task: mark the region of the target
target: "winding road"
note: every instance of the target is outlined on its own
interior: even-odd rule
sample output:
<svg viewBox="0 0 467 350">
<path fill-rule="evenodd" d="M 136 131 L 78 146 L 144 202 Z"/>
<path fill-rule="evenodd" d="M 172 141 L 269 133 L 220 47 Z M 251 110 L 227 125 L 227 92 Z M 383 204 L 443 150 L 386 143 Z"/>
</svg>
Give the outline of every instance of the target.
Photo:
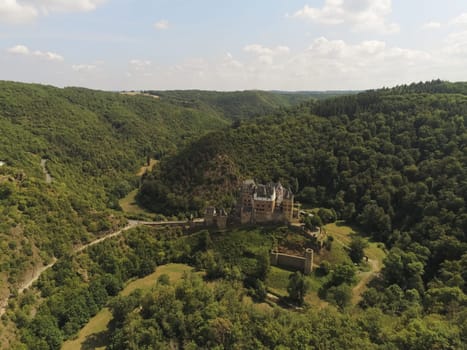
<svg viewBox="0 0 467 350">
<path fill-rule="evenodd" d="M 190 221 L 146 221 L 128 220 L 128 224 L 124 227 L 114 232 L 112 232 L 92 241 L 73 250 L 74 254 L 81 252 L 91 246 L 95 245 L 113 237 L 115 237 L 130 229 L 140 225 L 153 226 L 178 225 L 183 224 L 188 224 Z M 34 271 L 32 276 L 21 283 L 17 290 L 17 294 L 21 294 L 30 287 L 31 287 L 34 282 L 38 280 L 41 275 L 46 271 L 54 266 L 58 260 L 55 257 L 49 265 L 43 266 L 38 269 Z M 5 313 L 8 305 L 9 298 L 0 301 L 0 317 Z M 196 223 L 200 223 L 204 222 L 204 219 L 195 219 L 194 222 Z"/>
<path fill-rule="evenodd" d="M 129 220 L 128 224 L 124 227 L 117 231 L 110 233 L 91 242 L 79 247 L 74 250 L 74 253 L 78 253 L 84 250 L 93 245 L 100 243 L 105 240 L 119 235 L 128 230 L 139 225 L 149 224 L 147 223 L 133 220 Z M 21 283 L 17 290 L 17 294 L 21 294 L 30 287 L 31 287 L 34 282 L 36 282 L 43 273 L 54 266 L 58 260 L 55 257 L 50 264 L 41 267 L 33 272 L 32 276 Z M 0 301 L 0 317 L 5 313 L 8 305 L 9 298 Z"/>
<path fill-rule="evenodd" d="M 370 266 L 370 271 L 362 272 L 358 275 L 360 279 L 358 283 L 352 290 L 352 302 L 355 306 L 362 298 L 362 294 L 366 287 L 370 281 L 372 279 L 380 272 L 382 267 L 379 261 L 375 259 L 369 259 L 368 262 Z"/>
</svg>

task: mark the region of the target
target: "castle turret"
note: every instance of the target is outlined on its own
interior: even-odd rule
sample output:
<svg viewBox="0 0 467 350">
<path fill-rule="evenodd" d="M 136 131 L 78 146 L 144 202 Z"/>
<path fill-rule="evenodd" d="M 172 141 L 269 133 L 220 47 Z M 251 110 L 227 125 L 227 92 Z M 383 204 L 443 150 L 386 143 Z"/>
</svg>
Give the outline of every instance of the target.
<svg viewBox="0 0 467 350">
<path fill-rule="evenodd" d="M 307 248 L 305 252 L 305 259 L 304 274 L 307 275 L 311 274 L 313 265 L 313 249 L 309 248 Z"/>
</svg>

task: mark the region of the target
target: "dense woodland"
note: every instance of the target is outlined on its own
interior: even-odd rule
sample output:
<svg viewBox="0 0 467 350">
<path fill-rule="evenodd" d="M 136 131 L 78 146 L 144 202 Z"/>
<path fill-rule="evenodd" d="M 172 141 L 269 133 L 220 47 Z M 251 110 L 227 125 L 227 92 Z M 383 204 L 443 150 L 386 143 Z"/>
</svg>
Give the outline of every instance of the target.
<svg viewBox="0 0 467 350">
<path fill-rule="evenodd" d="M 467 84 L 434 81 L 321 100 L 279 93 L 148 92 L 160 98 L 142 95 L 131 96 L 75 88 L 57 89 L 52 87 L 2 82 L 0 92 L 0 160 L 6 164 L 0 167 L 0 262 L 1 292 L 15 294 L 16 287 L 34 263 L 59 259 L 55 266 L 40 278 L 36 288 L 13 300 L 0 325 L 0 340 L 8 334 L 8 347 L 18 349 L 57 349 L 106 304 L 114 317 L 107 335 L 110 349 L 181 348 L 248 349 L 252 348 L 405 349 L 462 349 L 467 343 L 467 102 Z M 305 206 L 321 209 L 310 226 L 339 219 L 355 225 L 372 240 L 384 244 L 388 252 L 380 276 L 372 281 L 358 306 L 350 305 L 348 297 L 355 280 L 355 267 L 348 262 L 361 260 L 361 251 L 351 250 L 346 261 L 334 266 L 323 264 L 315 274 L 320 283 L 318 295 L 330 305 L 319 310 L 302 303 L 306 284 L 299 274 L 291 275 L 285 307 L 262 308 L 271 274 L 268 252 L 284 236 L 282 227 L 256 228 L 223 233 L 203 231 L 188 236 L 177 230 L 134 229 L 117 238 L 94 246 L 79 254 L 72 254 L 72 248 L 123 224 L 125 219 L 117 200 L 139 185 L 135 173 L 148 157 L 160 159 L 159 166 L 144 176 L 137 200 L 156 214 L 187 216 L 202 214 L 204 206 L 212 204 L 232 209 L 240 181 L 252 177 L 261 182 L 280 181 L 291 189 Z M 184 263 L 203 271 L 204 282 L 199 273 L 185 276 L 179 283 L 162 277 L 151 290 L 124 297 L 117 295 L 127 280 L 147 275 L 166 262 Z M 40 165 L 41 157 L 54 180 L 46 184 Z M 286 308 L 290 303 L 304 308 Z M 356 239 L 351 246 L 364 245 Z"/>
<path fill-rule="evenodd" d="M 210 133 L 163 163 L 143 184 L 139 197 L 142 203 L 155 210 L 190 212 L 201 211 L 205 202 L 231 208 L 240 181 L 249 177 L 262 181 L 279 181 L 291 187 L 300 201 L 310 206 L 332 208 L 340 218 L 359 225 L 372 239 L 385 243 L 390 252 L 380 277 L 364 295 L 363 308 L 375 307 L 387 313 L 402 315 L 410 309 L 409 303 L 415 299 L 421 314 L 438 314 L 448 318 L 465 332 L 467 277 L 467 238 L 467 105 L 466 84 L 436 81 L 368 92 L 322 101 L 311 101 L 273 115 L 237 123 L 227 130 Z M 161 200 L 168 205 L 163 207 L 157 205 Z"/>
<path fill-rule="evenodd" d="M 100 235 L 110 232 L 126 222 L 117 200 L 137 187 L 139 180 L 135 174 L 149 157 L 157 159 L 174 154 L 179 147 L 207 132 L 228 126 L 232 121 L 223 114 L 205 105 L 197 107 L 182 106 L 166 99 L 140 95 L 132 96 L 111 92 L 96 91 L 80 88 L 59 89 L 54 87 L 10 82 L 0 82 L 0 199 L 0 210 L 2 219 L 0 223 L 0 299 L 2 303 L 10 294 L 14 296 L 21 282 L 44 264 L 67 255 L 75 247 L 85 243 Z M 46 183 L 41 165 L 41 158 L 46 160 L 46 168 L 53 179 L 52 183 Z M 254 97 L 245 99 L 242 109 L 248 109 L 248 102 L 260 107 L 263 100 L 257 101 Z M 248 91 L 239 95 L 251 96 Z M 272 108 L 273 102 L 268 102 L 268 108 Z"/>
</svg>

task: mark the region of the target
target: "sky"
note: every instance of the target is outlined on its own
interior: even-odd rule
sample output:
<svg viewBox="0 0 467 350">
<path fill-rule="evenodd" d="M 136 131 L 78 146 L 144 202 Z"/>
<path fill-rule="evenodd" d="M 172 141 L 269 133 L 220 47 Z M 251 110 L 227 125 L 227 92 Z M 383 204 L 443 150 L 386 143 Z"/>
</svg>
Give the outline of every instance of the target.
<svg viewBox="0 0 467 350">
<path fill-rule="evenodd" d="M 467 82 L 467 0 L 457 0 L 210 0 L 0 0 L 0 79 L 62 86 L 80 86 L 104 90 L 191 89 L 224 90 L 357 90 L 385 87 L 435 79 Z"/>
</svg>

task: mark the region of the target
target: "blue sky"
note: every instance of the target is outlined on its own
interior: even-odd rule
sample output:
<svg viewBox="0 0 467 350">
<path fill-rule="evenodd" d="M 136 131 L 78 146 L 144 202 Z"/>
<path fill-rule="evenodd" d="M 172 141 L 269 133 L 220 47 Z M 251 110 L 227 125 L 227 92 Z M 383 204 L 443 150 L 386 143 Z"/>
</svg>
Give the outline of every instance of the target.
<svg viewBox="0 0 467 350">
<path fill-rule="evenodd" d="M 58 86 L 81 86 L 109 90 L 152 89 L 201 89 L 224 90 L 262 89 L 301 90 L 365 89 L 439 78 L 454 81 L 467 80 L 467 0 L 428 1 L 416 0 L 241 0 L 234 1 L 187 0 L 0 0 L 0 79 L 51 84 Z"/>
</svg>

